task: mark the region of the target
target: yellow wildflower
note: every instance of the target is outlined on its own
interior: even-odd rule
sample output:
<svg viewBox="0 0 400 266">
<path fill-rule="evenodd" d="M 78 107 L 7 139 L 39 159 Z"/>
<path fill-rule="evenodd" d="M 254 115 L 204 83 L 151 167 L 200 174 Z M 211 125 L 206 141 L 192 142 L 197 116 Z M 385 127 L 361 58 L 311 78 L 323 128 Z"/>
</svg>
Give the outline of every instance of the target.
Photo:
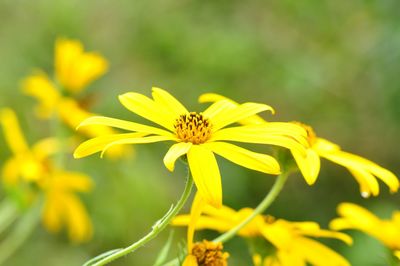
<svg viewBox="0 0 400 266">
<path fill-rule="evenodd" d="M 113 145 L 149 143 L 164 141 L 172 141 L 177 143 L 172 145 L 164 158 L 164 164 L 170 171 L 174 170 L 175 161 L 181 156 L 187 155 L 188 163 L 195 183 L 200 193 L 205 200 L 215 206 L 222 206 L 222 193 L 220 172 L 214 154 L 215 153 L 237 164 L 247 168 L 270 174 L 280 174 L 280 168 L 278 163 L 272 156 L 253 152 L 225 141 L 229 141 L 277 145 L 304 152 L 304 146 L 298 142 L 304 142 L 304 130 L 300 127 L 291 123 L 269 123 L 261 126 L 255 125 L 231 127 L 225 128 L 238 121 L 263 111 L 272 110 L 268 105 L 253 103 L 247 103 L 233 107 L 228 101 L 220 101 L 212 105 L 202 113 L 190 112 L 177 100 L 163 89 L 153 88 L 153 100 L 141 94 L 132 92 L 124 94 L 119 97 L 120 102 L 129 110 L 165 128 L 165 129 L 107 117 L 92 117 L 82 122 L 81 126 L 104 125 L 135 132 L 98 137 L 84 142 L 76 149 L 74 154 L 75 158 L 81 158 L 100 151 L 104 152 Z"/>
<path fill-rule="evenodd" d="M 396 176 L 390 171 L 364 158 L 341 150 L 339 146 L 322 138 L 317 137 L 314 131 L 311 127 L 295 121 L 294 123 L 303 127 L 307 132 L 308 147 L 306 151 L 306 155 L 295 150 L 291 150 L 293 156 L 303 176 L 308 184 L 311 185 L 316 181 L 320 170 L 320 157 L 324 158 L 347 168 L 351 173 L 359 184 L 362 197 L 367 197 L 371 194 L 375 196 L 379 194 L 379 185 L 376 178 L 380 179 L 389 187 L 391 192 L 396 192 L 399 187 L 399 182 Z M 200 102 L 215 102 L 224 98 L 217 94 L 205 94 L 200 97 Z M 241 122 L 243 124 L 261 124 L 267 122 L 258 116 L 253 116 Z M 230 99 L 231 104 L 238 104 Z"/>
<path fill-rule="evenodd" d="M 84 207 L 74 192 L 87 192 L 91 189 L 92 185 L 90 178 L 84 174 L 63 171 L 55 168 L 50 157 L 58 151 L 58 142 L 54 139 L 49 138 L 39 141 L 30 149 L 21 130 L 16 116 L 13 110 L 7 108 L 0 110 L 0 123 L 2 126 L 6 142 L 13 154 L 11 158 L 6 161 L 2 170 L 2 178 L 6 185 L 14 187 L 24 183 L 34 183 L 44 194 L 44 207 L 42 217 L 44 225 L 50 232 L 58 232 L 64 224 L 68 229 L 70 239 L 75 242 L 79 242 L 87 240 L 92 236 L 92 225 Z"/>
<path fill-rule="evenodd" d="M 338 213 L 341 217 L 335 219 L 331 221 L 330 226 L 331 229 L 336 230 L 353 229 L 361 231 L 377 239 L 387 247 L 392 250 L 395 256 L 399 257 L 400 251 L 400 211 L 394 211 L 390 220 L 381 219 L 366 209 L 353 203 L 340 203 L 337 209 Z"/>
<path fill-rule="evenodd" d="M 83 46 L 78 40 L 61 39 L 57 39 L 55 47 L 55 69 L 57 81 L 53 82 L 44 72 L 37 71 L 23 80 L 22 86 L 24 93 L 37 99 L 39 103 L 36 109 L 38 116 L 43 119 L 47 119 L 54 115 L 58 116 L 66 125 L 75 130 L 81 121 L 94 115 L 83 107 L 77 99 L 77 94 L 81 92 L 88 84 L 105 73 L 107 69 L 107 62 L 101 55 L 92 52 L 88 53 L 83 51 Z M 102 126 L 98 126 L 81 132 L 88 137 L 96 137 L 102 135 L 114 134 L 116 132 L 108 127 Z M 116 156 L 125 154 L 122 149 L 114 148 L 110 154 Z"/>
<path fill-rule="evenodd" d="M 265 216 L 259 215 L 239 231 L 237 235 L 248 238 L 257 237 L 262 237 L 274 246 L 276 249 L 275 253 L 263 258 L 256 253 L 253 258 L 256 265 L 260 265 L 264 258 L 264 265 L 289 266 L 305 265 L 332 266 L 350 265 L 345 258 L 334 251 L 315 240 L 308 237 L 320 237 L 335 238 L 343 241 L 348 244 L 352 244 L 352 240 L 348 235 L 321 229 L 317 223 L 313 222 L 291 222 L 281 219 L 276 220 L 270 216 Z M 194 224 L 191 215 L 180 215 L 174 218 L 171 225 L 180 226 L 194 226 L 196 230 L 209 229 L 224 232 L 228 231 L 236 226 L 253 212 L 251 208 L 246 208 L 236 211 L 223 205 L 219 210 L 209 205 L 202 206 L 204 215 L 198 217 Z"/>
</svg>

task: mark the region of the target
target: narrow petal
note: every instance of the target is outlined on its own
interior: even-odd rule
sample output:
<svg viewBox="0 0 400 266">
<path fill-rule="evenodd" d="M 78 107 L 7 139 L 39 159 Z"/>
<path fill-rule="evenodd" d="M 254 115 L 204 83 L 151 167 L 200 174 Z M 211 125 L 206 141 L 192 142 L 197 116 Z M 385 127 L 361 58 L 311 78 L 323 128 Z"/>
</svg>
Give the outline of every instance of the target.
<svg viewBox="0 0 400 266">
<path fill-rule="evenodd" d="M 226 100 L 220 100 L 222 101 L 218 101 L 209 106 L 204 112 L 202 112 L 205 117 L 209 119 L 212 119 L 217 115 L 222 112 L 224 112 L 224 113 L 234 109 L 237 108 L 237 105 L 236 105 L 230 101 Z"/>
<path fill-rule="evenodd" d="M 332 231 L 320 229 L 316 230 L 302 231 L 302 234 L 308 236 L 314 237 L 333 238 L 340 240 L 349 245 L 351 245 L 353 242 L 352 238 L 348 235 L 343 233 Z"/>
<path fill-rule="evenodd" d="M 12 109 L 5 108 L 0 110 L 0 123 L 2 124 L 5 137 L 7 143 L 12 152 L 16 155 L 28 151 L 28 146 L 26 142 L 25 138 L 21 130 L 17 117 L 15 113 Z"/>
<path fill-rule="evenodd" d="M 205 148 L 200 145 L 193 145 L 187 154 L 189 166 L 195 183 L 199 192 L 206 201 L 211 205 L 217 208 L 222 207 L 222 193 L 221 178 L 216 159 L 211 151 Z"/>
<path fill-rule="evenodd" d="M 366 198 L 368 198 L 371 194 L 376 197 L 379 193 L 379 184 L 376 178 L 371 174 L 363 169 L 357 168 L 347 168 L 354 177 L 359 184 L 360 190 L 361 195 Z"/>
<path fill-rule="evenodd" d="M 154 87 L 152 89 L 152 94 L 154 101 L 158 104 L 163 105 L 165 109 L 169 111 L 175 118 L 177 118 L 181 115 L 189 113 L 188 112 L 188 110 L 174 97 L 166 91 L 162 89 Z"/>
<path fill-rule="evenodd" d="M 64 191 L 69 191 L 88 192 L 92 189 L 94 184 L 93 183 L 89 176 L 85 174 L 77 172 L 67 172 L 61 171 L 57 173 L 57 178 L 52 179 L 52 189 L 56 189 Z"/>
<path fill-rule="evenodd" d="M 264 104 L 253 103 L 245 103 L 235 107 L 231 109 L 226 109 L 218 113 L 214 116 L 211 119 L 213 126 L 213 132 L 226 126 L 252 116 L 258 113 L 265 111 L 272 111 L 273 113 L 273 108 L 269 106 Z"/>
<path fill-rule="evenodd" d="M 191 207 L 189 225 L 188 223 L 187 240 L 188 254 L 192 253 L 194 235 L 196 227 L 197 222 L 201 215 L 203 209 L 206 204 L 205 200 L 203 198 L 200 194 L 201 193 L 197 192 L 194 199 Z"/>
<path fill-rule="evenodd" d="M 5 185 L 15 185 L 18 183 L 20 175 L 20 163 L 14 156 L 3 163 L 2 170 L 2 178 Z"/>
<path fill-rule="evenodd" d="M 183 266 L 198 266 L 197 259 L 194 255 L 189 254 L 185 259 L 182 265 Z"/>
<path fill-rule="evenodd" d="M 313 185 L 315 182 L 318 176 L 320 169 L 320 158 L 317 153 L 313 150 L 311 149 L 307 149 L 306 152 L 306 156 L 303 156 L 298 152 L 294 150 L 291 151 L 294 158 L 296 162 L 298 167 L 302 174 L 308 185 Z"/>
<path fill-rule="evenodd" d="M 55 138 L 47 138 L 41 140 L 33 145 L 32 150 L 33 153 L 38 160 L 43 160 L 47 158 L 52 155 L 56 154 L 60 149 L 60 145 L 59 141 Z"/>
<path fill-rule="evenodd" d="M 64 206 L 63 215 L 67 226 L 69 239 L 76 243 L 79 243 L 87 241 L 92 237 L 93 233 L 93 227 L 88 214 L 84 206 L 77 196 L 73 195 L 75 194 L 66 193 L 64 197 Z"/>
<path fill-rule="evenodd" d="M 74 158 L 82 158 L 101 151 L 109 144 L 119 140 L 135 138 L 139 138 L 145 136 L 145 134 L 139 133 L 127 133 L 123 134 L 117 134 L 101 136 L 96 138 L 90 139 L 80 144 L 76 149 L 73 154 Z"/>
<path fill-rule="evenodd" d="M 214 93 L 204 93 L 206 94 L 202 94 L 199 98 L 199 102 L 203 103 L 208 102 L 215 102 L 223 100 L 226 100 L 232 103 L 236 106 L 240 105 L 240 104 L 224 96 Z M 244 125 L 251 124 L 261 124 L 266 122 L 264 119 L 257 115 L 254 115 L 245 119 L 240 120 L 239 123 Z"/>
<path fill-rule="evenodd" d="M 141 124 L 123 120 L 112 118 L 100 116 L 94 116 L 92 117 L 85 119 L 87 120 L 82 121 L 78 128 L 85 126 L 98 125 L 103 125 L 117 128 L 126 130 L 139 132 L 142 133 L 159 135 L 164 136 L 169 136 L 173 137 L 175 135 L 165 130 L 154 127 Z"/>
<path fill-rule="evenodd" d="M 280 168 L 279 164 L 276 159 L 271 156 L 259 153 L 253 152 L 235 145 L 223 142 L 211 142 L 203 144 L 203 145 L 215 153 L 237 164 L 247 168 L 265 173 L 272 174 L 276 174 L 276 175 L 280 173 Z"/>
<path fill-rule="evenodd" d="M 181 142 L 173 145 L 170 148 L 166 154 L 163 160 L 165 165 L 167 169 L 171 171 L 171 172 L 174 171 L 175 163 L 176 160 L 181 156 L 185 155 L 189 150 L 192 146 L 192 143 L 188 142 Z"/>
<path fill-rule="evenodd" d="M 114 141 L 108 144 L 102 149 L 101 158 L 107 150 L 112 147 L 116 145 L 131 144 L 138 144 L 151 143 L 164 141 L 171 140 L 171 138 L 170 137 L 160 136 L 150 136 L 146 137 L 139 137 L 127 138 Z"/>
<path fill-rule="evenodd" d="M 178 117 L 172 115 L 161 105 L 156 103 L 151 99 L 141 94 L 137 93 L 130 92 L 119 96 L 120 102 L 129 110 L 141 116 L 170 130 L 170 131 L 174 131 L 174 125 L 175 121 Z"/>
<path fill-rule="evenodd" d="M 280 135 L 275 133 L 269 133 L 267 129 L 254 128 L 247 126 L 240 127 L 233 127 L 220 130 L 212 134 L 212 136 L 209 141 L 232 141 L 248 143 L 269 144 L 284 147 L 296 151 L 304 156 L 306 155 L 306 148 L 291 136 L 284 135 Z"/>
</svg>

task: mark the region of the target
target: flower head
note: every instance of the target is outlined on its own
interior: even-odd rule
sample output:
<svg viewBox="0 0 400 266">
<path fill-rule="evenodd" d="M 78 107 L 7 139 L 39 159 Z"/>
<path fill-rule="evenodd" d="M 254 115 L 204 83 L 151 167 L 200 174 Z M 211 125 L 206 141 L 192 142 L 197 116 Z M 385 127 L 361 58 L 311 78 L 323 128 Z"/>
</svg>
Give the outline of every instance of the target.
<svg viewBox="0 0 400 266">
<path fill-rule="evenodd" d="M 305 152 L 303 147 L 305 132 L 301 127 L 290 123 L 271 123 L 260 125 L 226 127 L 234 123 L 263 111 L 272 110 L 271 106 L 255 103 L 247 103 L 236 106 L 225 100 L 219 101 L 213 104 L 203 112 L 190 112 L 177 100 L 163 89 L 153 88 L 153 100 L 141 94 L 132 92 L 124 94 L 119 97 L 120 102 L 129 110 L 161 126 L 162 128 L 155 127 L 108 117 L 91 117 L 82 122 L 80 127 L 84 127 L 96 125 L 104 125 L 118 128 L 133 132 L 131 133 L 117 134 L 94 138 L 83 143 L 76 149 L 74 155 L 77 159 L 101 151 L 103 153 L 114 145 L 150 143 L 165 141 L 177 142 L 172 145 L 164 158 L 164 164 L 170 171 L 174 170 L 175 161 L 181 156 L 186 155 L 194 181 L 201 195 L 206 201 L 215 206 L 222 206 L 222 193 L 220 172 L 214 154 L 217 154 L 241 166 L 268 174 L 280 174 L 280 168 L 278 162 L 271 156 L 251 151 L 227 142 L 228 141 L 278 145 L 296 150 L 300 153 Z"/>
<path fill-rule="evenodd" d="M 399 187 L 399 182 L 396 176 L 390 171 L 380 166 L 375 163 L 357 155 L 342 151 L 339 146 L 327 140 L 317 137 L 312 127 L 299 122 L 292 122 L 302 127 L 306 130 L 308 143 L 306 153 L 299 153 L 297 150 L 291 149 L 291 152 L 306 182 L 310 185 L 314 184 L 318 176 L 320 169 L 320 159 L 321 157 L 343 166 L 349 170 L 359 184 L 362 197 L 368 197 L 370 194 L 375 196 L 379 194 L 379 186 L 377 178 L 383 181 L 389 187 L 391 192 L 396 192 Z M 226 98 L 217 94 L 205 94 L 200 97 L 200 102 L 215 102 Z M 245 125 L 254 124 L 261 124 L 267 122 L 258 116 L 252 116 L 239 122 Z M 239 104 L 229 99 L 228 99 L 234 106 Z"/>
<path fill-rule="evenodd" d="M 238 232 L 239 236 L 250 238 L 262 237 L 269 243 L 275 247 L 275 252 L 262 259 L 259 254 L 255 254 L 254 258 L 257 265 L 261 265 L 261 261 L 265 260 L 263 265 L 274 265 L 293 266 L 310 264 L 322 266 L 329 265 L 349 265 L 346 259 L 329 248 L 309 237 L 320 237 L 335 238 L 351 244 L 352 240 L 348 235 L 321 229 L 317 223 L 313 222 L 291 222 L 281 219 L 276 219 L 270 216 L 266 216 L 258 215 Z M 237 225 L 254 211 L 248 207 L 237 211 L 225 206 L 219 209 L 206 204 L 202 209 L 203 214 L 197 218 L 195 223 L 193 223 L 193 211 L 188 215 L 179 215 L 172 221 L 172 225 L 179 226 L 194 226 L 195 230 L 210 229 L 222 232 L 228 231 Z"/>
<path fill-rule="evenodd" d="M 338 230 L 353 229 L 361 231 L 377 239 L 387 247 L 392 250 L 396 257 L 400 252 L 400 211 L 393 211 L 392 218 L 387 220 L 381 219 L 366 209 L 353 203 L 340 203 L 337 208 L 338 214 L 342 216 L 331 221 L 330 228 L 334 230 Z"/>
<path fill-rule="evenodd" d="M 50 232 L 58 232 L 64 224 L 68 230 L 68 234 L 70 239 L 75 242 L 81 242 L 89 239 L 92 234 L 92 226 L 88 215 L 83 205 L 79 199 L 75 194 L 77 192 L 86 192 L 90 191 L 92 187 L 92 183 L 89 177 L 81 173 L 69 172 L 56 168 L 53 163 L 50 157 L 59 151 L 59 143 L 54 139 L 49 138 L 39 141 L 30 149 L 21 130 L 15 113 L 10 109 L 2 109 L 0 112 L 0 120 L 7 143 L 13 154 L 11 158 L 6 161 L 2 173 L 2 178 L 7 187 L 17 187 L 22 184 L 35 184 L 34 188 L 40 189 L 34 192 L 44 194 L 44 204 L 42 216 L 43 223 Z"/>
</svg>

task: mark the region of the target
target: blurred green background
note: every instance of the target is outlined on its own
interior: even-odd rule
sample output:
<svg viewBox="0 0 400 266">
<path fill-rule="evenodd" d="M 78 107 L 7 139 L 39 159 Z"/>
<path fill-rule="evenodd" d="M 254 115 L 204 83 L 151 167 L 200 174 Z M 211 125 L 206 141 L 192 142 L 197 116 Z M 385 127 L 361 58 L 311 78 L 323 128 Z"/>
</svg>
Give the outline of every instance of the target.
<svg viewBox="0 0 400 266">
<path fill-rule="evenodd" d="M 110 62 L 110 70 L 103 78 L 91 84 L 87 93 L 96 95 L 94 111 L 103 115 L 134 120 L 138 118 L 118 104 L 117 96 L 123 92 L 134 91 L 150 95 L 151 86 L 158 86 L 168 90 L 192 110 L 201 110 L 205 107 L 197 103 L 197 97 L 203 92 L 217 92 L 241 102 L 248 101 L 264 102 L 276 108 L 277 114 L 273 117 L 266 114 L 265 118 L 272 121 L 302 121 L 313 126 L 319 135 L 341 145 L 344 149 L 367 157 L 399 174 L 400 96 L 400 0 L 364 0 L 342 1 L 315 0 L 297 1 L 282 0 L 262 1 L 198 1 L 170 0 L 160 1 L 50 0 L 24 1 L 0 0 L 0 105 L 14 108 L 17 112 L 30 143 L 50 134 L 48 123 L 43 121 L 38 122 L 32 111 L 34 100 L 20 93 L 20 80 L 36 68 L 44 69 L 51 74 L 53 70 L 53 47 L 55 39 L 60 36 L 80 39 L 88 50 L 95 50 L 103 54 Z M 167 149 L 167 144 L 137 146 L 135 159 L 115 161 L 100 158 L 96 155 L 76 161 L 71 158 L 68 162 L 69 170 L 81 170 L 89 174 L 97 185 L 92 194 L 82 195 L 95 226 L 95 236 L 91 242 L 78 246 L 70 244 L 64 235 L 51 235 L 40 227 L 6 264 L 51 266 L 80 265 L 89 258 L 107 250 L 128 245 L 145 234 L 154 222 L 161 217 L 178 197 L 183 187 L 185 171 L 181 164 L 172 174 L 163 167 L 162 158 Z M 272 215 L 294 221 L 309 220 L 318 221 L 324 228 L 336 214 L 336 205 L 343 201 L 356 202 L 373 210 L 382 217 L 389 217 L 392 210 L 399 209 L 399 195 L 389 195 L 387 187 L 381 186 L 382 193 L 377 198 L 361 199 L 356 181 L 346 170 L 323 160 L 320 177 L 314 186 L 308 187 L 300 175 L 292 176 L 278 199 L 268 211 Z M 244 169 L 218 158 L 222 174 L 225 204 L 236 208 L 256 206 L 271 186 L 274 178 Z M 354 265 L 387 265 L 386 252 L 380 243 L 364 235 L 351 232 L 356 241 L 351 248 L 335 241 L 326 242 L 343 254 Z M 166 230 L 155 240 L 131 255 L 119 260 L 111 265 L 150 265 L 169 234 Z M 225 245 L 231 253 L 230 265 L 249 265 L 250 259 L 243 240 L 236 239 Z M 1 136 L 0 145 L 0 158 L 2 163 L 10 154 Z M 175 235 L 175 243 L 183 239 L 186 230 L 178 228 Z M 171 254 L 172 258 L 178 252 L 175 244 Z M 206 233 L 209 238 L 216 234 Z"/>
</svg>

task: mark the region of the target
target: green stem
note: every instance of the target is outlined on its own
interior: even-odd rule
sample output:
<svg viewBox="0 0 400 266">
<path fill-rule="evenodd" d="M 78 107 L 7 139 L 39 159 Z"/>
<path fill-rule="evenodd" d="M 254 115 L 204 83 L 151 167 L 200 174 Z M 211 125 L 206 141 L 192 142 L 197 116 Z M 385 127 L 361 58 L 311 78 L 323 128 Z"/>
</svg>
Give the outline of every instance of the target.
<svg viewBox="0 0 400 266">
<path fill-rule="evenodd" d="M 3 265 L 6 260 L 19 248 L 24 244 L 35 228 L 40 220 L 41 201 L 38 201 L 37 206 L 33 206 L 18 222 L 8 236 L 1 242 L 0 247 L 0 265 Z"/>
<path fill-rule="evenodd" d="M 288 177 L 291 172 L 289 171 L 283 171 L 277 178 L 273 186 L 269 192 L 250 215 L 238 225 L 213 240 L 213 242 L 221 242 L 223 243 L 235 236 L 237 232 L 249 223 L 252 219 L 258 215 L 262 214 L 273 202 L 277 197 L 281 191 Z M 163 266 L 167 266 L 178 265 L 179 261 L 176 257 L 176 259 L 170 261 Z"/>
<path fill-rule="evenodd" d="M 216 238 L 212 242 L 221 242 L 223 243 L 235 236 L 237 232 L 245 226 L 254 218 L 258 215 L 262 214 L 273 202 L 277 197 L 281 191 L 288 177 L 289 173 L 288 171 L 283 171 L 277 178 L 273 186 L 269 192 L 250 215 L 235 227 Z"/>
<path fill-rule="evenodd" d="M 15 221 L 19 214 L 18 209 L 15 203 L 11 200 L 7 198 L 0 203 L 0 234 L 1 234 Z"/>
<path fill-rule="evenodd" d="M 173 217 L 175 217 L 182 208 L 190 195 L 193 184 L 193 180 L 190 174 L 189 169 L 186 184 L 183 192 L 180 198 L 177 203 L 174 207 L 172 206 L 170 210 L 166 213 L 164 217 L 157 221 L 153 227 L 152 226 L 152 231 L 142 238 L 136 242 L 126 248 L 120 249 L 113 253 L 92 264 L 92 266 L 99 266 L 104 265 L 113 261 L 114 260 L 126 255 L 129 253 L 133 252 L 154 238 L 162 231 L 168 226 Z"/>
</svg>

